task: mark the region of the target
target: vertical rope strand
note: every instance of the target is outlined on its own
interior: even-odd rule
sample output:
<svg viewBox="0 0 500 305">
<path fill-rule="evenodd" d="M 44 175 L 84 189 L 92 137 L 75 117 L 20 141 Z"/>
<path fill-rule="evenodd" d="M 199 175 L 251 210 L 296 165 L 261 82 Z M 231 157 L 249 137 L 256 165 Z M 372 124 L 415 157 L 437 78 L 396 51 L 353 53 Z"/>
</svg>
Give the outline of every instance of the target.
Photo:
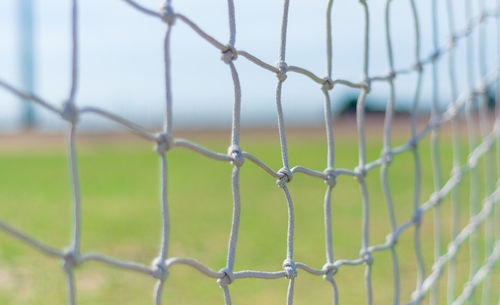
<svg viewBox="0 0 500 305">
<path fill-rule="evenodd" d="M 328 185 L 324 198 L 324 214 L 325 236 L 326 263 L 324 266 L 325 273 L 324 277 L 332 286 L 332 304 L 338 305 L 338 291 L 334 275 L 336 268 L 334 268 L 334 257 L 332 223 L 332 192 L 336 182 L 336 177 L 334 173 L 335 163 L 335 148 L 333 124 L 333 116 L 329 92 L 327 91 L 333 89 L 333 82 L 331 85 L 328 83 L 332 77 L 333 46 L 332 39 L 332 16 L 333 0 L 328 0 L 326 12 L 326 35 L 327 57 L 327 82 L 323 85 L 322 89 L 324 96 L 324 117 L 327 142 L 327 168 L 325 172 L 329 180 L 327 181 Z"/>
<path fill-rule="evenodd" d="M 449 76 L 451 91 L 451 101 L 454 105 L 458 96 L 457 84 L 455 66 L 455 50 L 456 39 L 454 36 L 455 30 L 454 13 L 453 0 L 447 0 L 446 2 L 448 25 L 451 39 L 450 43 L 449 60 Z M 461 159 L 460 152 L 460 136 L 459 117 L 457 116 L 452 119 L 452 130 L 453 164 L 452 175 L 460 174 Z M 459 230 L 459 213 L 460 181 L 452 191 L 452 213 L 451 236 L 452 240 L 456 238 Z M 448 268 L 447 304 L 451 304 L 455 298 L 456 266 L 456 260 L 452 259 Z"/>
<path fill-rule="evenodd" d="M 368 192 L 365 181 L 366 171 L 366 145 L 364 121 L 366 97 L 370 89 L 369 68 L 369 44 L 370 28 L 369 9 L 365 0 L 359 0 L 364 10 L 364 18 L 365 25 L 364 30 L 363 63 L 363 80 L 365 83 L 358 98 L 356 113 L 357 113 L 357 120 L 359 143 L 359 163 L 357 169 L 357 176 L 360 186 L 362 194 L 362 240 L 361 255 L 363 258 L 366 265 L 365 272 L 365 283 L 366 289 L 367 305 L 372 305 L 373 303 L 372 278 L 371 278 L 373 258 L 368 249 L 369 245 L 369 221 L 370 217 L 369 200 Z"/>
<path fill-rule="evenodd" d="M 467 124 L 469 147 L 469 154 L 471 153 L 476 145 L 476 135 L 475 120 L 473 114 L 473 109 L 475 101 L 475 97 L 472 91 L 474 87 L 475 74 L 474 63 L 473 64 L 474 57 L 472 36 L 468 35 L 466 39 L 466 65 L 468 89 L 471 92 L 466 105 L 465 110 L 466 126 Z M 476 168 L 472 168 L 470 171 L 470 209 L 469 213 L 471 218 L 478 214 L 478 210 L 479 193 L 478 186 L 479 176 Z M 470 258 L 469 279 L 471 281 L 478 268 L 478 238 L 477 233 L 473 233 L 470 238 L 469 246 Z M 465 3 L 465 15 L 466 21 L 470 24 L 472 20 L 471 14 L 472 10 L 472 0 L 467 0 Z M 469 305 L 475 305 L 475 292 L 472 292 L 469 298 Z"/>
<path fill-rule="evenodd" d="M 294 222 L 294 214 L 293 203 L 286 184 L 292 180 L 292 174 L 289 168 L 288 152 L 286 139 L 284 117 L 282 107 L 282 87 L 283 83 L 286 78 L 286 71 L 287 67 L 285 59 L 286 51 L 286 45 L 289 5 L 289 0 L 283 0 L 283 13 L 281 29 L 280 44 L 278 66 L 278 81 L 276 89 L 276 102 L 278 118 L 278 126 L 280 138 L 283 167 L 281 171 L 283 176 L 278 183 L 282 188 L 286 198 L 288 210 L 287 246 L 286 258 L 283 264 L 286 274 L 286 276 L 289 280 L 289 284 L 287 292 L 287 305 L 293 305 L 294 288 L 294 284 L 297 273 L 293 259 Z"/>
<path fill-rule="evenodd" d="M 495 108 L 496 112 L 494 124 L 494 128 L 500 129 L 500 79 L 496 79 L 495 102 Z M 498 133 L 496 139 L 496 163 L 497 169 L 496 184 L 497 188 L 500 187 L 500 133 Z M 497 55 L 496 59 L 497 67 L 500 67 L 500 18 L 496 17 L 496 53 Z M 500 240 L 500 208 L 496 204 L 494 213 L 494 217 L 496 221 L 495 240 Z M 496 0 L 496 9 L 500 11 L 500 0 Z M 497 295 L 498 299 L 497 305 L 500 305 L 500 294 Z"/>
<path fill-rule="evenodd" d="M 393 115 L 394 117 L 395 88 L 393 79 L 394 75 L 394 64 L 392 43 L 390 21 L 390 5 L 393 0 L 387 0 L 385 10 L 385 29 L 386 35 L 387 53 L 389 65 L 389 79 L 388 81 L 390 89 L 389 99 L 386 106 L 385 114 L 384 139 L 382 157 L 384 158 L 384 162 L 381 166 L 381 182 L 385 197 L 390 220 L 392 241 L 391 242 L 391 254 L 393 270 L 394 284 L 394 289 L 393 304 L 399 304 L 399 292 L 400 288 L 399 275 L 399 267 L 397 253 L 395 247 L 397 224 L 394 212 L 393 202 L 389 185 L 388 176 L 388 168 L 392 161 L 391 134 Z"/>
<path fill-rule="evenodd" d="M 79 55 L 78 32 L 78 4 L 77 0 L 73 0 L 71 10 L 71 48 L 72 52 L 71 61 L 71 84 L 69 96 L 63 107 L 63 115 L 70 123 L 68 135 L 68 150 L 70 166 L 71 185 L 73 198 L 73 233 L 70 247 L 66 251 L 64 258 L 63 266 L 67 279 L 68 301 L 69 305 L 76 305 L 76 287 L 74 273 L 74 268 L 77 264 L 80 251 L 81 223 L 81 211 L 80 190 L 76 150 L 76 126 L 78 118 L 78 113 L 75 104 L 75 99 L 78 83 L 78 59 Z"/>
<path fill-rule="evenodd" d="M 232 185 L 233 205 L 233 210 L 231 230 L 228 243 L 228 250 L 226 263 L 226 267 L 222 270 L 226 277 L 225 282 L 219 281 L 220 286 L 223 287 L 225 304 L 230 305 L 232 304 L 230 293 L 228 285 L 233 282 L 233 273 L 240 222 L 241 205 L 240 192 L 240 168 L 243 164 L 244 159 L 239 145 L 240 138 L 241 104 L 241 89 L 239 77 L 233 61 L 237 58 L 237 53 L 234 48 L 236 40 L 236 29 L 235 8 L 233 0 L 228 0 L 229 39 L 228 48 L 225 52 L 230 52 L 230 56 L 229 60 L 224 58 L 224 52 L 222 58 L 229 66 L 233 82 L 234 94 L 234 99 L 231 134 L 231 144 L 228 150 L 228 154 L 233 158 Z"/>
<path fill-rule="evenodd" d="M 173 123 L 173 105 L 171 73 L 171 63 L 170 46 L 172 25 L 168 23 L 164 41 L 164 55 L 165 91 L 166 101 L 164 129 L 165 134 L 169 135 L 172 133 Z"/>
<path fill-rule="evenodd" d="M 500 129 L 500 79 L 497 79 L 496 83 L 495 100 L 495 107 L 496 113 L 495 117 L 494 128 Z M 500 18 L 496 18 L 496 52 L 497 56 L 496 60 L 497 64 L 497 67 L 500 67 Z M 500 135 L 497 135 L 496 142 L 496 154 L 497 176 L 497 187 L 500 186 Z M 498 240 L 500 239 L 500 221 L 497 220 L 500 219 L 500 208 L 496 205 L 495 212 L 495 216 L 497 227 L 495 239 Z M 500 0 L 496 0 L 496 9 L 500 11 Z M 500 302 L 500 295 L 499 297 L 499 304 Z"/>
<path fill-rule="evenodd" d="M 486 42 L 486 25 L 483 21 L 479 26 L 478 37 L 477 41 L 478 45 L 477 51 L 479 72 L 481 81 L 480 86 L 479 109 L 479 124 L 482 140 L 485 140 L 489 133 L 488 103 L 489 93 L 487 85 L 484 82 L 487 72 L 486 55 L 486 50 L 485 46 Z M 493 176 L 493 151 L 490 146 L 484 158 L 485 195 L 492 193 L 494 189 Z M 493 244 L 494 219 L 492 214 L 487 220 L 485 225 L 484 248 L 485 254 L 484 263 L 486 263 L 488 257 L 493 251 Z M 483 305 L 490 305 L 491 283 L 491 277 L 487 275 L 483 282 L 483 287 L 481 301 Z M 486 13 L 485 4 L 485 0 L 479 0 L 478 2 L 481 19 Z"/>
<path fill-rule="evenodd" d="M 412 150 L 415 168 L 414 183 L 414 188 L 415 192 L 414 197 L 414 218 L 416 222 L 416 227 L 420 227 L 420 208 L 419 206 L 420 202 L 421 184 L 421 167 L 420 156 L 418 151 L 417 129 L 417 113 L 419 105 L 423 78 L 423 69 L 420 62 L 420 51 L 421 47 L 420 34 L 420 27 L 417 9 L 414 0 L 410 0 L 411 12 L 413 18 L 415 33 L 415 65 L 417 73 L 417 81 L 410 116 L 411 136 Z M 420 251 L 417 251 L 417 258 L 421 258 L 418 264 L 418 276 L 423 277 L 425 271 L 422 257 Z M 433 289 L 430 301 L 432 305 L 432 299 L 437 297 L 437 289 Z M 417 278 L 417 287 L 419 287 L 420 283 Z M 420 247 L 416 244 L 416 249 Z"/>
<path fill-rule="evenodd" d="M 162 8 L 161 14 L 163 14 L 162 18 L 167 25 L 163 43 L 164 75 L 165 105 L 163 133 L 159 135 L 159 140 L 164 142 L 157 142 L 157 152 L 160 158 L 160 202 L 161 220 L 162 226 L 160 247 L 158 257 L 154 260 L 152 265 L 154 276 L 157 280 L 153 293 L 155 305 L 161 305 L 164 285 L 169 272 L 165 263 L 168 257 L 170 234 L 170 217 L 168 199 L 168 164 L 167 151 L 171 148 L 171 144 L 173 125 L 173 103 L 171 73 L 171 36 L 174 19 L 170 16 L 173 12 L 171 5 L 171 1 L 167 0 Z"/>
<path fill-rule="evenodd" d="M 332 79 L 332 61 L 333 53 L 332 32 L 332 16 L 333 0 L 328 0 L 327 8 L 326 13 L 326 40 L 327 50 L 327 74 L 328 78 Z"/>
<path fill-rule="evenodd" d="M 78 4 L 77 0 L 72 0 L 71 25 L 71 34 L 72 42 L 71 47 L 72 51 L 71 62 L 71 84 L 69 96 L 68 100 L 70 103 L 74 103 L 74 99 L 76 94 L 78 83 L 78 70 L 79 72 L 78 63 L 79 54 L 78 39 L 79 39 L 78 32 Z"/>
<path fill-rule="evenodd" d="M 439 146 L 439 127 L 432 129 L 431 136 L 431 155 L 433 167 L 434 187 L 434 193 L 437 194 L 442 186 L 442 181 Z M 431 117 L 431 124 L 436 124 L 439 120 L 439 75 L 438 64 L 433 57 L 432 64 L 432 94 Z M 440 199 L 434 208 L 433 227 L 434 225 L 434 261 L 437 261 L 441 255 L 441 216 Z M 439 50 L 438 39 L 439 27 L 437 15 L 437 0 L 432 0 L 432 9 L 431 13 L 432 19 L 432 38 L 434 54 L 438 54 Z M 436 305 L 438 301 L 438 293 L 439 289 L 437 285 L 436 285 L 431 295 L 431 304 Z M 422 278 L 420 275 L 418 285 L 416 286 L 420 288 L 422 284 Z"/>
<path fill-rule="evenodd" d="M 280 42 L 278 65 L 279 72 L 278 73 L 278 81 L 276 89 L 276 101 L 278 120 L 278 126 L 280 138 L 282 158 L 284 168 L 289 168 L 288 155 L 286 136 L 284 123 L 284 119 L 282 107 L 282 84 L 286 78 L 286 64 L 285 60 L 286 50 L 286 46 L 287 26 L 288 22 L 289 0 L 284 0 Z"/>
</svg>

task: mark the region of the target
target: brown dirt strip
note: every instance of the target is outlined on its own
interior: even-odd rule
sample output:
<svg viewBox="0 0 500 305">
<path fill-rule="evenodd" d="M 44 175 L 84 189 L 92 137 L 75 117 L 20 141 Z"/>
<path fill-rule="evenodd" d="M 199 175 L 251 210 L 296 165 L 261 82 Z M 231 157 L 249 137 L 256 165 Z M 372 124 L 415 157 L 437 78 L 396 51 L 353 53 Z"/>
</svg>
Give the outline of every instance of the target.
<svg viewBox="0 0 500 305">
<path fill-rule="evenodd" d="M 66 133 L 44 133 L 36 131 L 24 131 L 6 134 L 0 134 L 0 151 L 25 150 L 35 149 L 40 150 L 50 149 L 56 147 L 64 147 L 66 142 Z M 121 132 L 89 133 L 78 133 L 78 145 L 87 145 L 109 143 L 129 143 L 134 141 L 147 143 L 143 139 L 129 132 Z M 186 138 L 195 141 L 208 141 L 212 139 L 230 138 L 230 128 L 200 128 L 198 129 L 190 129 L 174 130 L 174 136 L 178 138 Z M 357 137 L 356 117 L 352 115 L 345 115 L 334 119 L 334 136 L 341 139 Z M 310 138 L 312 137 L 325 138 L 325 129 L 323 123 L 321 125 L 297 126 L 287 126 L 286 131 L 287 137 L 299 138 L 304 137 Z M 370 114 L 365 117 L 365 129 L 367 138 L 372 137 L 381 138 L 384 130 L 384 114 Z M 241 127 L 241 138 L 248 138 L 277 137 L 278 133 L 277 127 Z M 394 116 L 392 127 L 392 136 L 410 138 L 410 123 L 409 116 L 404 114 Z M 428 122 L 428 117 L 419 117 L 418 122 L 418 130 L 422 129 Z M 449 123 L 442 126 L 442 134 L 447 135 L 450 129 Z M 465 129 L 465 124 L 460 125 Z"/>
</svg>

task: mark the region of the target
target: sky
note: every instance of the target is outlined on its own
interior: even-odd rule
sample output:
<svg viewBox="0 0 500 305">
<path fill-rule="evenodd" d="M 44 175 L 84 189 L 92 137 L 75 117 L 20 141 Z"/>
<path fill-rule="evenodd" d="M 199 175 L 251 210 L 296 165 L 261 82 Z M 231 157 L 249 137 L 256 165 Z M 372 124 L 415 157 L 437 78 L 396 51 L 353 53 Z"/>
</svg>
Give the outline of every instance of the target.
<svg viewBox="0 0 500 305">
<path fill-rule="evenodd" d="M 121 0 L 79 0 L 80 32 L 80 78 L 76 101 L 79 106 L 88 105 L 97 106 L 152 128 L 160 126 L 165 106 L 163 51 L 163 41 L 166 25 L 158 19 L 142 14 Z M 220 52 L 200 37 L 182 22 L 177 21 L 172 31 L 172 64 L 174 125 L 178 128 L 203 125 L 226 126 L 230 125 L 234 96 L 229 67 L 220 58 Z M 35 32 L 35 93 L 54 104 L 61 104 L 68 94 L 70 82 L 70 43 L 71 1 L 53 0 L 33 0 Z M 305 68 L 322 77 L 326 75 L 326 12 L 327 0 L 290 0 L 286 58 L 287 64 Z M 236 48 L 250 53 L 265 62 L 274 65 L 278 59 L 283 2 L 276 0 L 235 0 L 236 18 Z M 358 0 L 335 0 L 332 15 L 333 41 L 333 77 L 358 82 L 362 79 L 364 22 L 364 11 Z M 276 124 L 275 88 L 276 75 L 259 67 L 240 56 L 235 62 L 242 85 L 242 125 Z M 313 124 L 322 122 L 323 98 L 319 85 L 302 75 L 290 73 L 283 86 L 283 105 L 286 122 L 292 124 Z M 0 79 L 22 89 L 19 71 L 19 23 L 16 0 L 1 0 L 0 5 Z M 187 16 L 201 28 L 223 43 L 227 43 L 229 36 L 227 2 L 223 0 L 173 0 L 174 10 Z M 390 9 L 390 23 L 396 69 L 410 67 L 415 61 L 415 31 L 409 0 L 393 0 Z M 368 0 L 370 12 L 369 75 L 386 75 L 388 68 L 385 23 L 385 0 Z M 19 128 L 21 101 L 0 89 L 0 130 L 14 130 Z M 417 7 L 420 21 L 422 42 L 421 54 L 423 59 L 432 53 L 431 0 L 418 0 Z M 396 79 L 396 108 L 408 109 L 415 91 L 416 73 Z M 465 40 L 461 39 L 456 48 L 455 66 L 460 92 L 467 91 Z M 445 106 L 451 99 L 448 72 L 448 57 L 439 60 L 440 103 Z M 497 51 L 495 44 L 496 34 L 494 18 L 485 25 L 488 43 L 486 53 L 488 68 L 494 70 Z M 440 46 L 445 46 L 450 38 L 445 0 L 438 0 L 439 36 Z M 386 82 L 373 83 L 368 103 L 383 108 L 390 90 Z M 36 108 L 37 126 L 42 129 L 59 129 L 65 124 L 44 109 Z M 331 92 L 333 108 L 338 110 L 346 96 L 356 96 L 360 91 L 337 85 Z M 428 109 L 432 88 L 430 66 L 425 68 L 421 111 Z M 465 13 L 466 0 L 453 0 L 456 30 L 466 26 Z M 105 120 L 87 116 L 81 123 L 83 129 L 118 128 Z M 154 0 L 140 0 L 140 4 L 155 11 L 163 2 Z M 472 17 L 479 14 L 478 1 L 472 1 Z M 485 0 L 486 7 L 493 7 L 496 0 Z M 477 56 L 477 31 L 472 38 Z M 473 77 L 478 78 L 478 69 L 475 63 Z"/>
</svg>

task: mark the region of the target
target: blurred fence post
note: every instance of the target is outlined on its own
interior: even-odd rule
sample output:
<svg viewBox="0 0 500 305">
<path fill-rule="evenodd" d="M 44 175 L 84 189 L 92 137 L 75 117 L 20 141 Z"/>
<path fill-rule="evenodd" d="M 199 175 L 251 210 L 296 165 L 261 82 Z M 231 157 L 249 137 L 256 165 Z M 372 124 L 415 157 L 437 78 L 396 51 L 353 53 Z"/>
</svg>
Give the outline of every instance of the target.
<svg viewBox="0 0 500 305">
<path fill-rule="evenodd" d="M 18 0 L 18 6 L 19 46 L 19 63 L 21 79 L 21 84 L 23 91 L 30 93 L 34 93 L 34 54 L 33 31 L 33 0 Z M 35 121 L 35 113 L 32 104 L 27 101 L 23 101 L 22 106 L 23 107 L 21 115 L 22 124 L 21 125 L 23 129 L 30 129 L 34 127 Z"/>
</svg>

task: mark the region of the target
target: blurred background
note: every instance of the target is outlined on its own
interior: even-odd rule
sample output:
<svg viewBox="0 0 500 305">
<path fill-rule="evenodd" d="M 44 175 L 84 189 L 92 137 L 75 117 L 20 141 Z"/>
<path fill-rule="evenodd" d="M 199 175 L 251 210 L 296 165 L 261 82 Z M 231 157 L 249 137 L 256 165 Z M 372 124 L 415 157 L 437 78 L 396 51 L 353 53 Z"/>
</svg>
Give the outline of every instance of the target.
<svg viewBox="0 0 500 305">
<path fill-rule="evenodd" d="M 139 13 L 121 1 L 104 1 L 91 0 L 80 3 L 80 82 L 77 104 L 98 106 L 139 123 L 155 127 L 160 125 L 164 102 L 162 39 L 165 29 L 164 23 Z M 62 103 L 70 83 L 70 2 L 53 0 L 33 1 L 4 0 L 0 4 L 0 78 L 19 88 L 31 88 L 40 96 L 54 103 Z M 172 39 L 172 67 L 175 127 L 188 127 L 206 125 L 223 127 L 230 125 L 233 97 L 232 82 L 227 68 L 220 58 L 220 52 L 202 39 L 180 21 L 176 26 Z M 291 2 L 288 32 L 287 63 L 307 69 L 322 77 L 326 74 L 326 1 L 302 1 Z M 282 2 L 257 0 L 250 2 L 238 2 L 236 11 L 237 25 L 236 48 L 247 51 L 271 65 L 277 63 L 282 12 Z M 357 1 L 336 1 L 332 15 L 333 41 L 333 77 L 356 82 L 361 81 L 363 44 L 364 18 L 362 6 Z M 242 86 L 242 122 L 246 125 L 274 125 L 276 120 L 274 98 L 275 76 L 241 57 L 236 63 Z M 301 75 L 290 73 L 283 92 L 286 123 L 294 124 L 321 124 L 323 101 L 320 86 Z M 395 1 L 391 6 L 390 17 L 396 70 L 411 67 L 415 60 L 415 34 L 409 1 Z M 183 1 L 175 4 L 175 10 L 186 15 L 221 42 L 228 40 L 228 26 L 226 1 Z M 385 75 L 388 69 L 385 29 L 385 1 L 370 1 L 370 76 Z M 0 114 L 0 129 L 6 131 L 20 129 L 25 106 L 13 96 L 2 90 L 0 96 L 2 107 Z M 419 1 L 417 5 L 420 19 L 422 42 L 421 57 L 425 58 L 433 52 L 432 40 L 431 1 Z M 396 79 L 396 108 L 400 111 L 408 111 L 415 91 L 416 73 Z M 332 108 L 339 114 L 347 103 L 358 95 L 359 91 L 338 85 L 332 92 Z M 456 46 L 456 74 L 460 89 L 467 88 L 465 42 L 462 38 Z M 370 108 L 384 109 L 389 90 L 387 83 L 374 83 L 366 105 Z M 47 113 L 36 109 L 33 117 L 35 128 L 43 130 L 59 130 L 64 124 Z M 445 1 L 438 1 L 439 37 L 440 46 L 446 47 L 450 38 Z M 439 60 L 440 75 L 443 80 L 440 84 L 440 103 L 445 106 L 450 100 L 447 60 Z M 421 111 L 429 110 L 431 92 L 431 80 L 430 69 L 426 69 L 422 94 Z M 454 4 L 454 17 L 457 31 L 466 28 L 465 0 Z M 81 128 L 89 130 L 113 129 L 117 127 L 104 120 L 89 118 L 81 122 Z M 492 43 L 486 50 L 487 66 L 494 66 L 496 49 Z M 495 25 L 493 19 L 485 24 L 488 40 L 496 38 Z M 140 4 L 155 10 L 160 6 L 160 1 L 144 0 Z M 471 16 L 479 16 L 478 4 L 474 3 Z M 488 0 L 485 7 L 494 7 L 496 1 Z M 477 77 L 478 64 L 473 68 Z M 25 18 L 27 13 L 34 18 Z M 26 67 L 26 61 L 33 62 Z M 476 42 L 477 34 L 472 39 Z"/>
<path fill-rule="evenodd" d="M 78 162 L 82 202 L 82 253 L 96 252 L 149 266 L 158 253 L 161 229 L 158 156 L 150 144 L 108 120 L 88 115 L 79 120 L 77 139 Z M 154 130 L 161 129 L 165 106 L 163 41 L 166 25 L 157 19 L 145 16 L 121 0 L 79 0 L 80 70 L 76 105 L 96 106 Z M 71 190 L 65 134 L 68 125 L 60 117 L 25 102 L 0 87 L 0 220 L 44 243 L 61 250 L 68 245 L 71 233 Z M 67 96 L 71 80 L 71 1 L 49 0 L 1 0 L 0 5 L 0 80 L 37 95 L 59 107 Z M 232 166 L 177 147 L 168 152 L 169 174 L 168 194 L 171 217 L 169 256 L 193 257 L 216 271 L 225 266 L 233 203 L 231 185 Z M 172 76 L 174 136 L 185 138 L 217 152 L 226 153 L 229 140 L 234 95 L 231 75 L 219 52 L 180 21 L 172 29 Z M 241 223 L 234 270 L 281 271 L 286 251 L 287 208 L 283 193 L 272 177 L 247 160 L 241 171 Z M 0 304 L 67 304 L 66 279 L 59 263 L 0 231 Z M 283 105 L 291 167 L 298 165 L 321 171 L 326 167 L 327 144 L 325 138 L 322 87 L 303 75 L 290 72 L 283 86 Z M 242 85 L 242 127 L 241 146 L 277 171 L 282 165 L 275 104 L 276 75 L 240 57 L 235 62 Z M 150 277 L 90 262 L 76 268 L 77 304 L 150 304 L 155 281 Z M 322 180 L 297 173 L 289 186 L 295 209 L 295 260 L 320 269 L 325 261 L 323 200 L 326 186 Z M 286 63 L 308 69 L 321 77 L 326 76 L 326 0 L 290 0 Z M 283 1 L 236 1 L 236 49 L 244 50 L 273 66 L 277 62 Z M 397 224 L 412 220 L 415 193 L 420 194 L 419 205 L 427 201 L 436 188 L 430 135 L 423 137 L 418 147 L 421 169 L 421 189 L 415 189 L 415 158 L 410 150 L 395 156 L 387 173 Z M 335 0 L 332 13 L 333 53 L 333 78 L 361 82 L 363 61 L 364 11 L 358 0 Z M 340 176 L 332 193 L 332 227 L 335 259 L 358 259 L 361 245 L 362 199 L 358 181 L 349 176 Z M 337 85 L 330 93 L 334 114 L 335 168 L 353 169 L 358 165 L 358 136 L 354 114 L 359 90 Z M 164 304 L 223 304 L 223 294 L 216 282 L 187 266 L 173 266 L 165 287 Z M 415 31 L 410 1 L 394 0 L 391 5 L 390 20 L 396 70 L 413 67 L 415 59 Z M 225 44 L 229 35 L 226 1 L 173 0 L 174 10 L 188 17 L 209 34 Z M 441 255 L 452 238 L 452 200 L 449 194 L 440 204 L 441 214 L 425 213 L 422 219 L 422 251 L 427 276 L 433 270 L 436 231 L 441 239 Z M 383 113 L 391 90 L 387 82 L 374 82 L 366 103 L 367 162 L 378 159 L 383 149 Z M 466 174 L 458 187 L 459 228 L 468 224 L 473 203 L 480 205 L 499 175 L 487 179 L 486 170 L 499 167 L 499 159 L 491 158 L 489 163 L 479 160 L 477 177 Z M 241 279 L 230 285 L 234 304 L 285 304 L 288 280 Z M 409 73 L 395 78 L 396 114 L 392 130 L 392 146 L 403 145 L 411 138 L 409 112 L 416 91 L 417 73 Z M 385 76 L 388 70 L 384 1 L 369 1 L 370 23 L 369 76 Z M 366 178 L 370 202 L 370 245 L 384 243 L 391 230 L 385 195 L 382 188 L 379 168 L 372 169 Z M 400 266 L 399 303 L 409 302 L 418 280 L 413 227 L 402 232 L 396 248 Z M 469 90 L 468 78 L 480 81 L 478 27 L 472 33 L 473 57 L 466 57 L 466 39 L 459 39 L 455 48 L 455 68 L 459 94 Z M 373 278 L 374 304 L 396 304 L 390 251 L 374 252 Z M 341 304 L 366 304 L 365 265 L 342 267 L 336 275 Z M 332 304 L 332 286 L 320 277 L 298 271 L 294 304 Z M 469 268 L 471 250 L 478 250 L 480 266 L 486 259 L 484 225 L 480 227 L 477 243 L 464 243 L 457 256 L 456 296 L 474 271 Z M 449 122 L 441 127 L 438 145 L 442 186 L 451 177 L 454 149 Z M 433 53 L 432 37 L 431 0 L 416 1 L 421 29 L 421 59 Z M 495 18 L 490 18 L 482 26 L 486 34 L 485 63 L 489 72 L 497 70 L 498 40 Z M 455 29 L 462 32 L 468 24 L 466 13 L 477 19 L 482 1 L 453 0 Z M 426 65 L 420 98 L 418 130 L 426 125 L 431 107 L 432 87 L 431 66 Z M 444 110 L 451 102 L 448 52 L 438 61 L 440 110 Z M 437 0 L 439 46 L 446 47 L 451 39 L 445 0 Z M 468 156 L 482 140 L 479 132 L 469 146 L 468 124 L 460 120 L 460 163 L 466 165 Z M 446 303 L 447 268 L 438 282 L 438 302 Z M 156 0 L 137 0 L 142 5 L 156 11 L 162 3 Z M 496 268 L 490 287 L 500 287 L 500 269 Z M 494 85 L 488 89 L 489 108 L 495 107 Z M 479 118 L 473 106 L 474 129 L 479 130 Z M 498 1 L 484 0 L 485 8 L 495 8 Z M 499 290 L 494 288 L 490 300 L 498 301 Z M 478 304 L 484 304 L 479 292 L 473 295 Z M 500 233 L 500 221 L 495 228 Z"/>
</svg>

